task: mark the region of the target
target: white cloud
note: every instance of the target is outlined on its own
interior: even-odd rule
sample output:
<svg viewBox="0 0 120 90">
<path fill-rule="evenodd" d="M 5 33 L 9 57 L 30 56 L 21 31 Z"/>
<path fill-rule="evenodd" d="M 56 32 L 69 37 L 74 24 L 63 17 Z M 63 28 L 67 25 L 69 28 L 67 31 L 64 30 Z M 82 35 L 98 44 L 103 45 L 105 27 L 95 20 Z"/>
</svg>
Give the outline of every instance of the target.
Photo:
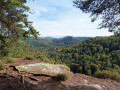
<svg viewBox="0 0 120 90">
<path fill-rule="evenodd" d="M 73 0 L 41 0 L 36 0 L 33 2 L 30 1 L 27 5 L 31 7 L 31 11 L 36 13 L 29 16 L 29 19 L 33 21 L 34 23 L 34 27 L 39 31 L 42 36 L 65 36 L 69 35 L 74 36 L 107 36 L 111 34 L 106 31 L 108 30 L 99 30 L 97 29 L 98 25 L 99 22 L 91 23 L 90 19 L 88 14 L 84 14 L 77 8 L 73 7 Z"/>
</svg>

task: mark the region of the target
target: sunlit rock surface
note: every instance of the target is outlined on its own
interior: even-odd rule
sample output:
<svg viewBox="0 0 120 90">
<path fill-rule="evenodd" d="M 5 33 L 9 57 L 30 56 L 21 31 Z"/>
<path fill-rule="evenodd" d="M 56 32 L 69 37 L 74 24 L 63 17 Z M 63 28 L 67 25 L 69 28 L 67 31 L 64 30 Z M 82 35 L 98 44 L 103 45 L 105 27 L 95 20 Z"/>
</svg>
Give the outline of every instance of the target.
<svg viewBox="0 0 120 90">
<path fill-rule="evenodd" d="M 20 72 L 24 72 L 36 74 L 45 74 L 50 75 L 63 74 L 65 73 L 65 70 L 67 70 L 67 66 L 61 65 L 48 64 L 44 63 L 35 63 L 37 64 L 32 64 L 24 65 L 16 66 L 16 69 Z"/>
</svg>

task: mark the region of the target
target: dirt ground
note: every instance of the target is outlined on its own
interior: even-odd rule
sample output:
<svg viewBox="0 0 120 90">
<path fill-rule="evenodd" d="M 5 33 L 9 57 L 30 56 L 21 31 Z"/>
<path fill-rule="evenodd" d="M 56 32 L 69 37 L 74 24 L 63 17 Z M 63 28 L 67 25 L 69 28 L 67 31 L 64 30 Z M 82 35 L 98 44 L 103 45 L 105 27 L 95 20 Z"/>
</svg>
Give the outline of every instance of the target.
<svg viewBox="0 0 120 90">
<path fill-rule="evenodd" d="M 15 66 L 31 64 L 36 63 L 43 63 L 40 61 L 34 60 L 30 60 L 18 59 L 16 58 L 14 59 L 15 63 L 11 64 L 5 64 L 6 68 L 5 70 L 1 70 L 0 73 L 0 90 L 81 90 L 76 86 L 83 85 L 95 85 L 93 84 L 100 85 L 102 88 L 102 90 L 120 90 L 120 82 L 114 81 L 115 80 L 105 79 L 100 79 L 93 77 L 82 74 L 75 74 L 71 72 L 66 72 L 67 76 L 68 76 L 68 80 L 67 80 L 64 82 L 58 81 L 49 76 L 45 75 L 42 75 L 42 71 L 41 74 L 32 75 L 28 73 L 25 73 L 21 75 L 19 71 L 17 70 L 16 70 Z"/>
</svg>

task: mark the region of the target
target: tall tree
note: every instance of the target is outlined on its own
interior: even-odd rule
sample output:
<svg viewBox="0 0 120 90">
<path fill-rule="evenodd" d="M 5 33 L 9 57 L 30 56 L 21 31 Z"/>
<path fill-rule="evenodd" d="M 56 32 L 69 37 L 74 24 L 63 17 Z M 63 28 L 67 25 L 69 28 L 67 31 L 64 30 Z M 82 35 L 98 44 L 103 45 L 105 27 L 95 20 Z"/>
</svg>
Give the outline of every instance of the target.
<svg viewBox="0 0 120 90">
<path fill-rule="evenodd" d="M 98 25 L 100 25 L 100 29 L 103 28 L 108 28 L 110 32 L 114 32 L 116 34 L 120 35 L 120 0 L 75 0 L 74 3 L 74 5 L 85 13 L 91 13 L 91 19 L 92 17 L 91 21 L 94 22 L 96 20 L 100 18 L 101 20 L 102 18 L 102 22 Z"/>
<path fill-rule="evenodd" d="M 23 37 L 27 37 L 31 35 L 34 35 L 36 38 L 39 34 L 34 28 L 32 25 L 32 22 L 28 21 L 28 15 L 24 13 L 26 12 L 29 12 L 30 8 L 29 10 L 29 7 L 25 6 L 25 3 L 28 1 L 26 0 L 0 0 L 0 53 L 4 55 L 2 56 L 6 56 L 7 55 L 6 52 L 6 48 L 8 52 L 9 51 L 8 48 L 9 47 L 15 43 L 21 38 Z"/>
</svg>

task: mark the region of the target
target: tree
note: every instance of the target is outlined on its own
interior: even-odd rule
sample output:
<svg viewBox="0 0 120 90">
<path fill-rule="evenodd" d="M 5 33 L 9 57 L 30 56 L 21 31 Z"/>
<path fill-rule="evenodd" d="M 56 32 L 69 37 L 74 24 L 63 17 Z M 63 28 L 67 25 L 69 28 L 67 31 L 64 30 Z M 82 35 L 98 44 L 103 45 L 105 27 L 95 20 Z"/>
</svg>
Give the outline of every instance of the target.
<svg viewBox="0 0 120 90">
<path fill-rule="evenodd" d="M 24 38 L 30 36 L 30 35 L 34 35 L 37 39 L 37 37 L 39 34 L 34 28 L 32 25 L 32 22 L 28 21 L 27 16 L 28 18 L 28 15 L 24 13 L 30 11 L 29 7 L 28 7 L 24 5 L 27 1 L 28 0 L 0 0 L 0 52 L 2 56 L 6 56 L 7 54 L 6 50 L 9 51 L 8 47 L 12 47 L 10 46 L 13 45 L 21 38 Z"/>
<path fill-rule="evenodd" d="M 76 0 L 75 2 L 74 0 L 74 5 L 85 13 L 91 13 L 91 19 L 92 17 L 91 21 L 93 22 L 98 19 L 101 18 L 102 20 L 102 22 L 98 25 L 100 25 L 100 29 L 103 28 L 108 28 L 110 32 L 114 32 L 115 34 L 120 35 L 120 0 Z"/>
<path fill-rule="evenodd" d="M 94 73 L 98 70 L 98 66 L 95 64 L 91 64 L 91 74 L 94 75 Z"/>
</svg>

